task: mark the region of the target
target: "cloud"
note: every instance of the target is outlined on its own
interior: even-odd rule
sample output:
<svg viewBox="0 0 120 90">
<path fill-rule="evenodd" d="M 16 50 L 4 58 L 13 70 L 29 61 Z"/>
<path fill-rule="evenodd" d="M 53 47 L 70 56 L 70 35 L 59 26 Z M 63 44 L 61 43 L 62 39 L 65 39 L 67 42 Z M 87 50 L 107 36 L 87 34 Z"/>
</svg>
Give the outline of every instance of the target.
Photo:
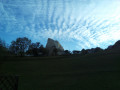
<svg viewBox="0 0 120 90">
<path fill-rule="evenodd" d="M 120 23 L 119 25 L 120 19 L 120 1 L 118 0 L 99 0 L 101 1 L 95 0 L 74 0 L 76 1 L 70 0 L 27 0 L 29 1 L 22 0 L 24 1 L 18 0 L 13 1 L 9 0 L 7 1 L 5 0 L 0 0 L 0 31 L 7 33 L 22 34 L 24 31 L 24 34 L 29 36 L 37 40 L 38 39 L 45 41 L 49 37 L 63 42 L 65 48 L 67 44 L 68 43 L 72 42 L 73 45 L 76 45 L 74 49 L 90 48 L 100 46 L 98 47 L 106 48 L 107 45 L 111 44 L 117 40 L 120 39 L 119 35 L 120 31 Z"/>
</svg>

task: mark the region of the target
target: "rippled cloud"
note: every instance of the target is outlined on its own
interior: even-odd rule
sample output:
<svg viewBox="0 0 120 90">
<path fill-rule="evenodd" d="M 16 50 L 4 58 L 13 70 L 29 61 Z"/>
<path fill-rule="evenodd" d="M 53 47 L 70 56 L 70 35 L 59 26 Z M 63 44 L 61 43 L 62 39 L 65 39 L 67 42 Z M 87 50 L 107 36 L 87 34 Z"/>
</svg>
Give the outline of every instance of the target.
<svg viewBox="0 0 120 90">
<path fill-rule="evenodd" d="M 105 48 L 109 45 L 114 43 L 115 41 L 120 39 L 120 1 L 118 0 L 26 0 L 0 0 L 0 32 L 19 34 L 24 32 L 25 35 L 27 35 L 32 38 L 40 40 L 47 40 L 47 38 L 52 38 L 57 40 L 61 42 L 65 48 L 70 50 L 77 49 L 81 50 L 83 48 L 88 49 L 86 48 L 99 47 Z"/>
</svg>

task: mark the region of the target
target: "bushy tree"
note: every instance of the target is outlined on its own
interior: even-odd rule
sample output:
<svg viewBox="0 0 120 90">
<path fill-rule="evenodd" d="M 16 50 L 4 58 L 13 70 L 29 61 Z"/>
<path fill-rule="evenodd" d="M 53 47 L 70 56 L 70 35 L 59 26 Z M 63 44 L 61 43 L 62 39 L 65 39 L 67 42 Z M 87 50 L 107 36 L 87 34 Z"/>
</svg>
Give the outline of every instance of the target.
<svg viewBox="0 0 120 90">
<path fill-rule="evenodd" d="M 93 50 L 96 52 L 99 52 L 104 50 L 99 47 L 97 47 Z"/>
<path fill-rule="evenodd" d="M 72 53 L 75 54 L 80 54 L 82 52 L 78 50 L 73 50 Z"/>
<path fill-rule="evenodd" d="M 10 49 L 11 52 L 18 55 L 23 56 L 25 55 L 25 53 L 29 47 L 30 43 L 31 45 L 31 40 L 30 40 L 26 37 L 22 37 L 24 38 L 18 38 L 14 41 L 11 42 Z"/>
<path fill-rule="evenodd" d="M 28 48 L 27 54 L 35 56 L 38 56 L 40 51 L 39 49 L 41 45 L 40 46 L 40 42 L 35 42 L 37 43 L 31 43 L 29 46 L 29 50 Z"/>
<path fill-rule="evenodd" d="M 35 56 L 44 56 L 48 55 L 48 51 L 44 46 L 39 43 L 41 42 L 37 42 L 35 43 L 31 43 L 27 52 L 28 55 Z"/>
<path fill-rule="evenodd" d="M 65 55 L 71 55 L 71 52 L 68 50 L 66 50 L 64 51 Z"/>
<path fill-rule="evenodd" d="M 81 50 L 81 55 L 89 54 L 88 53 L 88 51 L 84 49 Z"/>
</svg>

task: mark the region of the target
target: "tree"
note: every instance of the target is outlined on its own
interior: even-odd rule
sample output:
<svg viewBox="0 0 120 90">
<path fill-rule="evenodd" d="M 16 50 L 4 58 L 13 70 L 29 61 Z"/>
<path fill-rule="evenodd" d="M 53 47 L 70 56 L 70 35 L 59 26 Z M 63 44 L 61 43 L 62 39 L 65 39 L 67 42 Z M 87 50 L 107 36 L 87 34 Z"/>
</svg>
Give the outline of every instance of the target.
<svg viewBox="0 0 120 90">
<path fill-rule="evenodd" d="M 0 56 L 7 56 L 8 54 L 8 48 L 6 46 L 5 41 L 4 41 L 0 39 Z"/>
<path fill-rule="evenodd" d="M 45 47 L 44 48 L 42 44 L 39 49 L 40 51 L 40 52 L 43 56 L 48 55 L 48 51 Z"/>
<path fill-rule="evenodd" d="M 0 40 L 0 47 L 6 47 L 5 40 L 4 42 L 1 38 Z"/>
<path fill-rule="evenodd" d="M 73 54 L 80 54 L 82 52 L 78 50 L 73 50 Z"/>
<path fill-rule="evenodd" d="M 10 51 L 15 54 L 22 56 L 26 55 L 25 54 L 25 53 L 29 47 L 30 43 L 31 45 L 31 40 L 30 40 L 26 37 L 22 37 L 24 38 L 17 38 L 16 41 L 12 41 L 10 47 Z"/>
<path fill-rule="evenodd" d="M 37 43 L 33 43 L 29 45 L 29 50 L 28 48 L 27 54 L 35 56 L 38 56 L 40 51 L 39 49 L 41 45 L 40 46 L 40 42 L 35 42 Z"/>
<path fill-rule="evenodd" d="M 36 56 L 43 56 L 48 55 L 48 50 L 42 45 L 38 42 L 34 43 L 32 43 L 29 47 L 29 48 L 26 53 L 29 55 Z"/>
<path fill-rule="evenodd" d="M 12 41 L 10 46 L 9 49 L 12 54 L 18 54 L 19 50 L 19 47 L 15 41 Z"/>
<path fill-rule="evenodd" d="M 84 49 L 81 50 L 81 55 L 89 54 L 88 53 L 88 51 Z"/>
<path fill-rule="evenodd" d="M 71 52 L 68 50 L 66 50 L 64 51 L 65 55 L 71 55 Z"/>
<path fill-rule="evenodd" d="M 103 51 L 100 47 L 96 47 L 94 51 L 96 52 L 94 53 L 98 52 Z"/>
</svg>

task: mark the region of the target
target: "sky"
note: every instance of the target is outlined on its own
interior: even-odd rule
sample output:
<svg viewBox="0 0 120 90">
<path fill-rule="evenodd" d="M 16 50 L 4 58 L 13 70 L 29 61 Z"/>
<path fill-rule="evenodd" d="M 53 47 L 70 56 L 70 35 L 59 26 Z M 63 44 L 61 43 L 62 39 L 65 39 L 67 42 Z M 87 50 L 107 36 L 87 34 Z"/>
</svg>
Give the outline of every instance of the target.
<svg viewBox="0 0 120 90">
<path fill-rule="evenodd" d="M 33 41 L 31 42 L 38 42 L 38 41 L 45 46 L 46 46 L 47 40 L 49 38 L 51 38 L 55 40 L 58 40 L 65 50 L 75 50 L 88 49 L 98 47 L 100 47 L 104 49 L 113 44 L 118 40 L 120 40 L 120 0 L 0 0 L 0 38 L 6 42 L 8 45 L 13 40 L 14 40 L 19 37 L 27 37 Z"/>
</svg>

